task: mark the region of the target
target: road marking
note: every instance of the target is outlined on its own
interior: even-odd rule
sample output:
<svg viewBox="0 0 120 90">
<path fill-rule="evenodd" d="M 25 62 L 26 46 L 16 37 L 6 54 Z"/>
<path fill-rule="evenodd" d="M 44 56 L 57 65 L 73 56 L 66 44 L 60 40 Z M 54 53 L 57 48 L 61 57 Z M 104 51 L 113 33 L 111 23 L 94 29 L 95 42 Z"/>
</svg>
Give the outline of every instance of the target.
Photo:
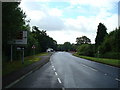
<svg viewBox="0 0 120 90">
<path fill-rule="evenodd" d="M 52 69 L 55 71 L 55 68 Z"/>
<path fill-rule="evenodd" d="M 53 68 L 55 67 L 53 66 L 52 66 Z"/>
<path fill-rule="evenodd" d="M 56 71 L 55 73 L 56 77 L 58 75 Z"/>
<path fill-rule="evenodd" d="M 99 71 L 95 69 L 86 65 L 82 64 L 80 65 L 82 65 L 89 68 L 94 71 Z"/>
<path fill-rule="evenodd" d="M 106 73 L 103 75 L 108 75 Z"/>
<path fill-rule="evenodd" d="M 90 68 L 94 71 L 98 71 L 96 69 L 89 67 Z"/>
<path fill-rule="evenodd" d="M 64 86 L 63 88 L 62 86 L 62 90 L 65 90 Z"/>
<path fill-rule="evenodd" d="M 60 84 L 61 83 L 62 83 L 60 79 L 58 78 L 57 78 Z"/>
<path fill-rule="evenodd" d="M 30 72 L 21 77 L 7 86 L 4 88 L 10 88 L 11 87 L 17 83 L 24 78 L 33 72 L 34 71 L 30 71 Z"/>
<path fill-rule="evenodd" d="M 116 78 L 115 79 L 115 80 L 120 81 L 120 79 Z"/>
</svg>

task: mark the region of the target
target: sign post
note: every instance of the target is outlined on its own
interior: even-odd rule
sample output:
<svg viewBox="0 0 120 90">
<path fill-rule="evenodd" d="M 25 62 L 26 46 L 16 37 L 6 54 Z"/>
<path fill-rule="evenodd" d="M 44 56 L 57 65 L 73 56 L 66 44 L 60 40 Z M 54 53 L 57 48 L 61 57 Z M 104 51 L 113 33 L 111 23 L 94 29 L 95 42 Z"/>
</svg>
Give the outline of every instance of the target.
<svg viewBox="0 0 120 90">
<path fill-rule="evenodd" d="M 23 53 L 22 60 L 22 64 L 24 64 L 24 48 L 22 48 Z"/>
<path fill-rule="evenodd" d="M 16 39 L 14 44 L 22 45 L 27 44 L 27 31 L 23 31 L 19 33 L 19 35 L 18 39 Z M 22 64 L 24 64 L 24 47 L 21 48 L 22 52 Z"/>
<path fill-rule="evenodd" d="M 11 63 L 13 60 L 13 49 L 12 51 L 13 48 L 14 43 L 16 45 L 22 45 L 22 48 L 17 48 L 23 51 L 21 52 L 23 53 L 22 56 L 22 64 L 24 64 L 24 49 L 23 45 L 27 44 L 27 31 L 21 31 L 23 32 L 19 32 L 18 35 L 17 39 L 14 39 L 10 41 L 8 41 L 8 44 L 12 45 L 11 46 Z"/>
<path fill-rule="evenodd" d="M 12 47 L 13 47 L 11 43 L 11 63 L 12 61 L 12 57 L 13 59 L 12 54 Z"/>
<path fill-rule="evenodd" d="M 34 44 L 32 47 L 33 51 L 33 55 L 35 55 L 35 48 L 36 48 Z"/>
</svg>

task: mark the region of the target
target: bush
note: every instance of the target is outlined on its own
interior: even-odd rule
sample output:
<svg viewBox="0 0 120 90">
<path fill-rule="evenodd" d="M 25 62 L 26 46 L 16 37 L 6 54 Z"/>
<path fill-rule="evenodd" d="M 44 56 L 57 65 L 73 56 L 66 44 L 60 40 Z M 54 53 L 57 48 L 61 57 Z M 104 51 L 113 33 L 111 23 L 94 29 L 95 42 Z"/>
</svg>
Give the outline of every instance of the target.
<svg viewBox="0 0 120 90">
<path fill-rule="evenodd" d="M 94 56 L 94 49 L 93 45 L 87 44 L 83 44 L 79 46 L 78 45 L 77 51 L 79 55 L 92 56 Z"/>
<path fill-rule="evenodd" d="M 120 52 L 108 52 L 102 55 L 100 56 L 104 58 L 116 59 L 120 59 Z"/>
</svg>

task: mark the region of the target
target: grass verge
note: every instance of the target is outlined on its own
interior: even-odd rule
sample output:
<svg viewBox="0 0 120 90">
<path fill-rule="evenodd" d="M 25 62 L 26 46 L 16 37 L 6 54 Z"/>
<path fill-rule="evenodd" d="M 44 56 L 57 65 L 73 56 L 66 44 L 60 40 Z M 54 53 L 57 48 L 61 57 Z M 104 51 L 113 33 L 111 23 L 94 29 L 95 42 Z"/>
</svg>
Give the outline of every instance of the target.
<svg viewBox="0 0 120 90">
<path fill-rule="evenodd" d="M 82 58 L 93 61 L 105 64 L 113 66 L 120 67 L 120 60 L 116 59 L 112 59 L 100 58 L 91 57 L 78 55 L 79 54 L 75 53 L 72 55 Z"/>
<path fill-rule="evenodd" d="M 42 59 L 38 56 L 45 56 L 49 54 L 50 53 L 39 53 L 41 54 L 37 54 L 32 56 L 28 56 L 24 58 L 24 63 L 23 65 L 21 60 L 13 60 L 13 62 L 4 62 L 3 64 L 2 75 L 4 76 L 14 71 L 18 70 L 27 66 L 40 60 Z"/>
</svg>

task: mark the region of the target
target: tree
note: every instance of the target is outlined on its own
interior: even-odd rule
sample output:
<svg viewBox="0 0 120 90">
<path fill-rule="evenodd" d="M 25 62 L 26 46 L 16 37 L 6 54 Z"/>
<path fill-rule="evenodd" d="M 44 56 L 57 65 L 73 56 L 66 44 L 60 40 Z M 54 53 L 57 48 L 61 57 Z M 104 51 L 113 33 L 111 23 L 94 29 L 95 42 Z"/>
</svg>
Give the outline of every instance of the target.
<svg viewBox="0 0 120 90">
<path fill-rule="evenodd" d="M 66 51 L 70 51 L 72 47 L 71 43 L 69 42 L 65 42 L 63 45 L 63 49 Z"/>
<path fill-rule="evenodd" d="M 47 50 L 45 49 L 52 48 L 55 50 L 57 49 L 57 42 L 52 38 L 48 36 L 45 30 L 39 30 L 39 27 L 35 26 L 33 26 L 32 29 L 33 37 L 38 41 L 39 45 L 40 48 L 41 46 L 40 50 L 41 48 L 41 52 L 45 52 Z"/>
<path fill-rule="evenodd" d="M 91 42 L 91 40 L 85 36 L 81 36 L 83 37 L 77 37 L 76 39 L 77 45 L 86 44 L 90 44 Z"/>
<path fill-rule="evenodd" d="M 120 57 L 120 28 L 117 29 L 116 27 L 116 29 L 108 34 L 105 38 L 103 42 L 99 47 L 99 52 L 100 50 L 101 57 L 108 58 L 120 59 L 119 55 Z"/>
<path fill-rule="evenodd" d="M 107 29 L 105 25 L 101 23 L 99 23 L 97 31 L 97 35 L 95 39 L 95 44 L 97 47 L 103 42 L 106 35 L 107 35 L 107 30 L 106 32 Z"/>
<path fill-rule="evenodd" d="M 77 49 L 77 53 L 81 55 L 90 56 L 94 56 L 94 45 L 92 44 L 81 44 L 83 45 L 79 45 Z"/>
<path fill-rule="evenodd" d="M 20 9 L 22 8 L 18 7 L 20 3 L 18 2 L 3 2 L 2 5 L 2 46 L 3 54 L 3 58 L 5 57 L 4 61 L 5 60 L 9 59 L 10 55 L 10 45 L 8 45 L 8 41 L 10 41 L 16 38 L 17 37 L 16 34 L 18 32 L 24 30 L 25 26 L 26 28 L 25 21 L 26 16 L 25 13 Z M 13 51 L 15 51 L 15 48 L 13 48 Z M 16 55 L 15 55 L 16 57 L 18 56 Z"/>
</svg>

